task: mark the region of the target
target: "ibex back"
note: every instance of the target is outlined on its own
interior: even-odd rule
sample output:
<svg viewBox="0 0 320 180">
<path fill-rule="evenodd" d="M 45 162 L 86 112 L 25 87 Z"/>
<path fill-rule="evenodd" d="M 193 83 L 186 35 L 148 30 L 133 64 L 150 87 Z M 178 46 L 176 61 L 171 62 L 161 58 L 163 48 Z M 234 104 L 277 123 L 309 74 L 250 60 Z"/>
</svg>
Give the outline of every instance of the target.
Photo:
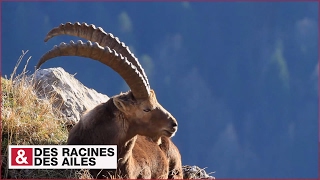
<svg viewBox="0 0 320 180">
<path fill-rule="evenodd" d="M 165 109 L 158 103 L 155 92 L 151 89 L 146 75 L 137 58 L 132 54 L 127 46 L 111 34 L 104 32 L 102 28 L 97 28 L 93 25 L 88 25 L 85 23 L 67 23 L 62 24 L 58 27 L 51 30 L 46 37 L 45 41 L 55 36 L 64 34 L 76 36 L 87 39 L 87 44 L 79 40 L 76 44 L 72 41 L 68 44 L 62 43 L 43 55 L 36 66 L 37 69 L 45 62 L 50 59 L 61 56 L 76 56 L 87 57 L 98 61 L 110 67 L 122 77 L 130 87 L 131 91 L 111 97 L 108 101 L 97 106 L 82 116 L 79 122 L 70 131 L 67 143 L 77 145 L 111 145 L 116 144 L 118 147 L 118 170 L 89 170 L 93 177 L 102 178 L 124 178 L 135 179 L 139 178 L 148 179 L 182 179 L 181 157 L 177 148 L 172 142 L 170 138 L 176 133 L 178 125 L 176 119 Z"/>
</svg>

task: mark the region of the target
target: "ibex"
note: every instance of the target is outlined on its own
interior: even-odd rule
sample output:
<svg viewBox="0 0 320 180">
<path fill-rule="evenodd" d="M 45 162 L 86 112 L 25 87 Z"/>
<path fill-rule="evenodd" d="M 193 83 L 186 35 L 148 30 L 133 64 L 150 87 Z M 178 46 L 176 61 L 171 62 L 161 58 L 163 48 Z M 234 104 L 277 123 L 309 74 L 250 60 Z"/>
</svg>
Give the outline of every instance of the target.
<svg viewBox="0 0 320 180">
<path fill-rule="evenodd" d="M 182 179 L 181 157 L 177 148 L 170 139 L 176 133 L 178 124 L 175 118 L 165 109 L 158 103 L 155 92 L 151 89 L 146 75 L 137 58 L 130 52 L 129 48 L 110 33 L 106 33 L 101 27 L 97 28 L 93 25 L 82 24 L 78 23 L 70 23 L 62 24 L 58 27 L 52 29 L 46 36 L 45 41 L 55 36 L 63 34 L 77 36 L 88 40 L 86 44 L 79 40 L 76 44 L 72 41 L 68 44 L 62 43 L 44 54 L 39 61 L 36 67 L 37 70 L 44 62 L 50 59 L 61 56 L 77 56 L 90 58 L 98 61 L 110 67 L 120 75 L 130 87 L 130 91 L 111 97 L 108 101 L 97 106 L 82 116 L 80 120 L 71 130 L 68 137 L 67 144 L 74 145 L 112 145 L 114 144 L 118 146 L 118 170 L 90 170 L 91 175 L 96 178 L 109 178 L 116 177 L 134 179 L 140 178 L 147 179 Z"/>
</svg>

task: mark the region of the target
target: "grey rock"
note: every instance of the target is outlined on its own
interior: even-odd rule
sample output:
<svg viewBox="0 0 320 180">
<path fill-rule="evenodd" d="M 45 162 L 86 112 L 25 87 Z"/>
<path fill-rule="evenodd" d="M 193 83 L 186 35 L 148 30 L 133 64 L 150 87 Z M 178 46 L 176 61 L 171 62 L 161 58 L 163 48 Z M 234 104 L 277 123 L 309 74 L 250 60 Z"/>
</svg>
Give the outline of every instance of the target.
<svg viewBox="0 0 320 180">
<path fill-rule="evenodd" d="M 192 166 L 186 165 L 182 167 L 183 173 L 183 178 L 186 179 L 215 179 L 215 177 L 211 176 L 208 174 L 207 174 L 205 170 L 200 168 L 201 167 L 196 166 Z"/>
<path fill-rule="evenodd" d="M 54 98 L 53 108 L 57 109 L 60 114 L 66 121 L 73 124 L 79 121 L 82 113 L 93 108 L 100 103 L 105 102 L 109 99 L 109 97 L 85 86 L 62 68 L 58 67 L 59 68 L 38 69 L 33 75 L 32 78 L 37 96 L 41 99 L 47 99 Z"/>
</svg>

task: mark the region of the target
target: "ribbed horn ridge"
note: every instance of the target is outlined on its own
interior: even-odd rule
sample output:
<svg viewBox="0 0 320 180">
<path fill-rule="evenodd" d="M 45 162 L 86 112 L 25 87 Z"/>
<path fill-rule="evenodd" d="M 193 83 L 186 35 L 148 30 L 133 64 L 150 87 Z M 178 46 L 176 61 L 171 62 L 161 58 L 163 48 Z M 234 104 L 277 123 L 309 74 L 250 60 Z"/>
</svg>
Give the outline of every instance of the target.
<svg viewBox="0 0 320 180">
<path fill-rule="evenodd" d="M 92 43 L 91 41 L 87 41 L 87 43 L 83 43 L 80 39 L 76 44 L 71 40 L 69 44 L 62 42 L 58 47 L 57 45 L 52 49 L 43 55 L 36 66 L 36 70 L 44 63 L 49 60 L 56 57 L 63 56 L 77 56 L 90 58 L 98 61 L 108 66 L 118 73 L 126 82 L 130 88 L 135 98 L 139 99 L 141 98 L 145 98 L 149 97 L 150 89 L 142 75 L 131 62 L 128 61 L 127 58 L 118 53 L 114 50 L 111 50 L 108 46 L 104 47 L 100 46 L 97 42 Z"/>
<path fill-rule="evenodd" d="M 80 37 L 89 40 L 93 42 L 97 42 L 100 46 L 104 47 L 107 46 L 111 49 L 113 49 L 118 53 L 126 57 L 127 57 L 128 61 L 132 63 L 133 65 L 137 67 L 138 71 L 142 74 L 146 82 L 150 89 L 150 87 L 149 82 L 144 70 L 138 60 L 125 44 L 118 39 L 120 38 L 114 37 L 112 33 L 107 33 L 100 27 L 96 27 L 92 24 L 88 25 L 89 24 L 85 23 L 80 24 L 79 22 L 75 22 L 74 24 L 67 22 L 66 24 L 62 24 L 58 27 L 52 29 L 47 35 L 44 41 L 46 42 L 50 39 L 56 36 L 65 34 L 66 35 L 70 35 Z"/>
</svg>

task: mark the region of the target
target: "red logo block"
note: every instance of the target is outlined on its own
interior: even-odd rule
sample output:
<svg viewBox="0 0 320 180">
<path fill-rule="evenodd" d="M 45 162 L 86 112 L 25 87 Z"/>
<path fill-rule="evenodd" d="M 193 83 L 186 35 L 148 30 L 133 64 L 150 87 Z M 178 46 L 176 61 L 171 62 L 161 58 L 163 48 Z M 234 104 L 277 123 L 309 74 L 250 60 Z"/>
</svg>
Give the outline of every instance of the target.
<svg viewBox="0 0 320 180">
<path fill-rule="evenodd" d="M 11 151 L 11 165 L 14 166 L 32 166 L 33 164 L 33 148 L 12 148 Z"/>
</svg>

